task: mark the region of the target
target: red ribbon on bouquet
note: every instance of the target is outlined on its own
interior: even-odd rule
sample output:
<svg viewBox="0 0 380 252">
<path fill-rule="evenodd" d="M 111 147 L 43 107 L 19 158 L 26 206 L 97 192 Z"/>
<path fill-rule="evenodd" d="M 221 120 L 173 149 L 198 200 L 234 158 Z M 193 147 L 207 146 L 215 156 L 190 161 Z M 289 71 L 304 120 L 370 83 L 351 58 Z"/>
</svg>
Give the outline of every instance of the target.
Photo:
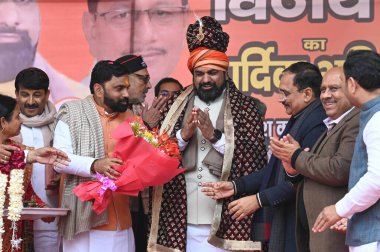
<svg viewBox="0 0 380 252">
<path fill-rule="evenodd" d="M 166 183 L 186 169 L 178 168 L 180 163 L 177 157 L 173 157 L 169 156 L 170 153 L 166 150 L 169 146 L 173 150 L 173 142 L 168 140 L 168 145 L 161 139 L 160 147 L 155 147 L 150 143 L 141 137 L 136 137 L 130 123 L 138 122 L 143 129 L 147 131 L 140 118 L 134 120 L 128 119 L 125 121 L 113 132 L 112 137 L 118 140 L 114 149 L 114 157 L 121 158 L 124 162 L 122 165 L 113 167 L 122 174 L 114 181 L 107 179 L 95 180 L 82 183 L 72 190 L 82 201 L 94 200 L 92 209 L 98 214 L 104 211 L 110 202 L 113 191 L 117 193 L 134 196 L 137 196 L 139 191 L 143 191 L 144 187 L 162 185 Z"/>
</svg>

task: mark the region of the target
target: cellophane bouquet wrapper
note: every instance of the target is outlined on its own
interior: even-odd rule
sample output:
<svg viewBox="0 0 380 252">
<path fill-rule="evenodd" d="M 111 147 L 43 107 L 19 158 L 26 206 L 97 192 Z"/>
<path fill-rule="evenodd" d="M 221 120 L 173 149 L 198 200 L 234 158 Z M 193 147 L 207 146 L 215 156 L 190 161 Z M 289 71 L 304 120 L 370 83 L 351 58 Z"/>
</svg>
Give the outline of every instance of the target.
<svg viewBox="0 0 380 252">
<path fill-rule="evenodd" d="M 111 200 L 113 192 L 133 196 L 135 196 L 146 187 L 163 185 L 185 170 L 184 168 L 178 168 L 180 163 L 178 155 L 178 146 L 166 137 L 163 141 L 163 136 L 159 136 L 157 132 L 149 131 L 143 125 L 141 118 L 137 118 L 127 120 L 117 127 L 112 136 L 117 142 L 114 149 L 113 156 L 123 160 L 123 165 L 113 167 L 122 174 L 115 181 L 97 174 L 98 179 L 82 183 L 72 190 L 82 201 L 93 200 L 93 205 L 92 209 L 98 214 L 104 211 L 108 206 Z M 153 145 L 142 137 L 136 136 L 131 124 L 137 125 L 143 129 L 144 134 L 156 136 L 157 140 L 162 144 L 158 147 Z M 174 157 L 169 155 L 167 149 L 170 152 L 176 153 Z"/>
</svg>

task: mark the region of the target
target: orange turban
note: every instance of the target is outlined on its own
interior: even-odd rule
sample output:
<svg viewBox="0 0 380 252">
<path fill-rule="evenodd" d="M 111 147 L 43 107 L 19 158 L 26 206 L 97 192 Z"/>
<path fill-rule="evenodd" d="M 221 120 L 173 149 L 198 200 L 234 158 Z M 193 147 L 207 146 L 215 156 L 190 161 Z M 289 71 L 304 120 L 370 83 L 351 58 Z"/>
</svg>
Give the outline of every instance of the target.
<svg viewBox="0 0 380 252">
<path fill-rule="evenodd" d="M 210 68 L 223 71 L 227 71 L 229 64 L 229 60 L 227 56 L 224 52 L 222 52 L 215 50 L 209 49 L 205 47 L 198 47 L 191 52 L 188 61 L 188 68 L 192 73 L 195 68 L 200 67 L 202 67 L 201 66 Z"/>
</svg>

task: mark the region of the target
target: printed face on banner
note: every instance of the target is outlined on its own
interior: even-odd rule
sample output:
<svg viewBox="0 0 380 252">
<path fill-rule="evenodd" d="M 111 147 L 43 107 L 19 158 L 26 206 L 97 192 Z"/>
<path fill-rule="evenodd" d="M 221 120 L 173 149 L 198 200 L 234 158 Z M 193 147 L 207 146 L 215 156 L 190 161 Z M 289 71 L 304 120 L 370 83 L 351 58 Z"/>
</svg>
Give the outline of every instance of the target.
<svg viewBox="0 0 380 252">
<path fill-rule="evenodd" d="M 133 1 L 129 0 L 107 1 L 102 0 L 95 6 L 96 11 L 92 13 L 85 13 L 83 20 L 83 29 L 87 40 L 89 44 L 92 56 L 97 60 L 109 59 L 112 60 L 128 54 L 142 55 L 149 68 L 152 84 L 155 85 L 161 78 L 169 76 L 172 72 L 177 64 L 181 54 L 185 40 L 185 31 L 187 24 L 187 8 L 183 5 L 181 0 L 168 0 L 164 1 L 158 0 Z"/>
<path fill-rule="evenodd" d="M 343 69 L 339 68 L 335 68 L 328 70 L 325 75 L 322 82 L 320 99 L 328 117 L 332 118 L 334 120 L 338 118 L 343 114 L 352 106 L 349 101 L 345 94 L 343 89 L 345 84 L 345 77 L 343 71 Z"/>
<path fill-rule="evenodd" d="M 38 6 L 34 0 L 28 0 L 24 1 L 0 1 L 0 78 L 0 82 L 5 82 L 13 80 L 19 71 L 25 68 L 32 66 L 35 57 L 36 47 L 38 41 L 40 28 L 40 16 Z"/>
</svg>

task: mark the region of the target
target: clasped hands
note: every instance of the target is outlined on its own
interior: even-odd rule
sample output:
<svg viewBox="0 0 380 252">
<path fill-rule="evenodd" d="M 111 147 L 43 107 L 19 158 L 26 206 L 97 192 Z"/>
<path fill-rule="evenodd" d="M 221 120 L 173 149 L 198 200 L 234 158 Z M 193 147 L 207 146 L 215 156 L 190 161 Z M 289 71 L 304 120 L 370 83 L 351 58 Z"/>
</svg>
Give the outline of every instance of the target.
<svg viewBox="0 0 380 252">
<path fill-rule="evenodd" d="M 284 168 L 289 175 L 296 175 L 297 171 L 291 166 L 291 160 L 292 156 L 296 150 L 300 148 L 299 143 L 292 137 L 288 134 L 281 139 L 280 140 L 272 137 L 270 141 L 270 148 L 275 156 L 281 160 Z M 314 233 L 315 232 L 322 232 L 329 227 L 332 230 L 339 232 L 345 232 L 347 228 L 347 219 L 339 216 L 336 211 L 335 205 L 330 205 L 332 206 L 325 207 L 321 213 L 318 216 L 312 229 Z M 305 148 L 304 151 L 309 151 L 309 148 Z"/>
<path fill-rule="evenodd" d="M 272 154 L 282 161 L 283 166 L 288 175 L 296 175 L 297 173 L 296 169 L 294 169 L 291 165 L 291 159 L 295 151 L 300 148 L 300 144 L 289 134 L 288 134 L 280 139 L 273 137 L 270 138 L 270 145 L 269 147 L 272 152 Z M 305 148 L 304 151 L 309 151 L 309 148 Z"/>
<path fill-rule="evenodd" d="M 214 134 L 214 126 L 213 126 L 207 109 L 206 108 L 203 112 L 200 108 L 194 107 L 192 111 L 184 121 L 184 125 L 181 131 L 181 136 L 183 140 L 188 141 L 190 140 L 194 133 L 197 128 L 200 130 L 203 136 L 206 140 L 209 140 L 213 138 Z"/>
</svg>

